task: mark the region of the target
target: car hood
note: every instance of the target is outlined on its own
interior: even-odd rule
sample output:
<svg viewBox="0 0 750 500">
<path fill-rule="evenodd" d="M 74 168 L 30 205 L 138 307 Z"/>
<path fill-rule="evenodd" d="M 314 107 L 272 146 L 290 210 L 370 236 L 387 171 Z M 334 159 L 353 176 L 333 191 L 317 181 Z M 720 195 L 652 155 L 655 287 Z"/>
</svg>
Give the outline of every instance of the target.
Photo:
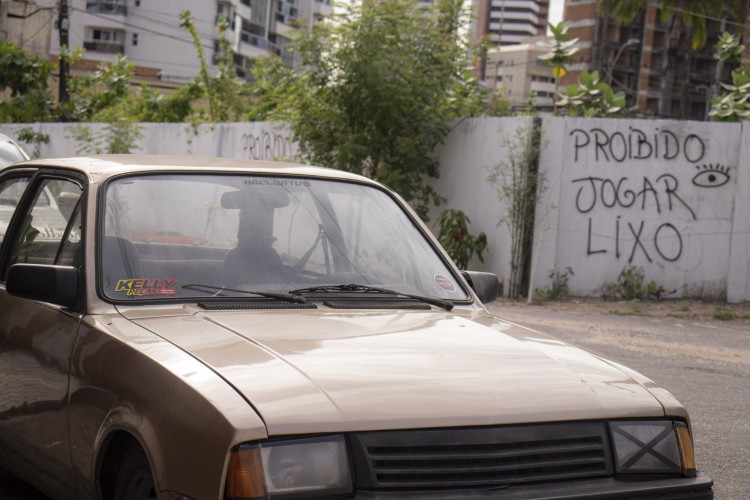
<svg viewBox="0 0 750 500">
<path fill-rule="evenodd" d="M 664 409 L 651 393 L 621 370 L 585 351 L 539 333 L 497 319 L 478 311 L 343 312 L 315 310 L 307 311 L 225 311 L 130 319 L 192 354 L 214 370 L 246 398 L 266 424 L 269 435 L 390 429 L 502 424 L 566 420 L 664 416 Z"/>
</svg>

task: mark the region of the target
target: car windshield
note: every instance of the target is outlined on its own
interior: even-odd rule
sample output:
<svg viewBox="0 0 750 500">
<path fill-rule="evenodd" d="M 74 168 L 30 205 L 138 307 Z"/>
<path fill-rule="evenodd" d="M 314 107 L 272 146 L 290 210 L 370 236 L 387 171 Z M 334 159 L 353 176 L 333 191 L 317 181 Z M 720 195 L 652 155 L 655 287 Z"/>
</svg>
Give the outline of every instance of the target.
<svg viewBox="0 0 750 500">
<path fill-rule="evenodd" d="M 465 300 L 469 297 L 450 269 L 399 204 L 382 190 L 362 184 L 307 178 L 200 174 L 167 174 L 122 178 L 109 183 L 106 192 L 101 280 L 105 296 L 115 300 L 154 299 L 243 295 L 240 291 L 284 292 L 321 285 L 363 284 L 408 293 L 451 300 Z M 196 284 L 232 290 L 222 290 L 184 286 Z"/>
</svg>

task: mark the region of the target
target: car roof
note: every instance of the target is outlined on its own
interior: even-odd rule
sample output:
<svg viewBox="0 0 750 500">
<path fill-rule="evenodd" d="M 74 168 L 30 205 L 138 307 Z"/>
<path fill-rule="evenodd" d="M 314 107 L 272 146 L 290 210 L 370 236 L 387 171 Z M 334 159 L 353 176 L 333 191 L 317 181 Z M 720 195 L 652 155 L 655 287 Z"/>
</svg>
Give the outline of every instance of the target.
<svg viewBox="0 0 750 500">
<path fill-rule="evenodd" d="M 75 170 L 85 174 L 94 182 L 99 182 L 114 176 L 130 173 L 146 173 L 186 171 L 219 172 L 254 174 L 276 174 L 317 177 L 334 179 L 373 182 L 365 177 L 340 170 L 292 163 L 214 157 L 136 154 L 120 154 L 118 155 L 100 155 L 32 160 L 15 165 L 25 167 L 55 167 Z"/>
</svg>

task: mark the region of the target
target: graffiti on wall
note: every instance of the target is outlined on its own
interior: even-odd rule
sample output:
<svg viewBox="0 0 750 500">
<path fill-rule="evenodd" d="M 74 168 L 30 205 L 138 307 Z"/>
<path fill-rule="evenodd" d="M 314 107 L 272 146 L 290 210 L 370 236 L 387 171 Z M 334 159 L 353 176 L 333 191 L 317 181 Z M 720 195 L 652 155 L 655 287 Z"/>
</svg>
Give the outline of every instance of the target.
<svg viewBox="0 0 750 500">
<path fill-rule="evenodd" d="M 691 222 L 698 220 L 694 192 L 696 188 L 719 188 L 727 184 L 731 177 L 732 166 L 705 161 L 709 153 L 705 139 L 694 133 L 682 135 L 670 130 L 657 128 L 649 132 L 633 126 L 626 131 L 607 131 L 600 128 L 577 128 L 569 132 L 574 163 L 585 163 L 599 171 L 595 175 L 577 176 L 570 181 L 573 187 L 575 212 L 586 219 L 587 228 L 585 246 L 586 256 L 603 255 L 626 260 L 628 264 L 648 262 L 676 262 L 683 256 L 685 244 L 685 231 L 690 229 Z"/>
<path fill-rule="evenodd" d="M 296 144 L 290 135 L 271 131 L 262 131 L 257 133 L 246 133 L 242 135 L 241 142 L 244 159 L 259 160 L 293 160 L 296 154 Z"/>
<path fill-rule="evenodd" d="M 655 128 L 654 132 L 648 132 L 636 127 L 629 127 L 628 132 L 624 133 L 619 131 L 611 133 L 600 128 L 592 128 L 587 130 L 579 128 L 573 130 L 569 133 L 573 140 L 574 150 L 574 161 L 579 162 L 579 153 L 588 149 L 593 150 L 594 155 L 593 159 L 597 162 L 614 162 L 621 163 L 627 160 L 672 160 L 683 159 L 692 163 L 700 162 L 704 159 L 706 152 L 706 145 L 704 140 L 696 134 L 688 134 L 683 139 L 671 130 Z"/>
</svg>

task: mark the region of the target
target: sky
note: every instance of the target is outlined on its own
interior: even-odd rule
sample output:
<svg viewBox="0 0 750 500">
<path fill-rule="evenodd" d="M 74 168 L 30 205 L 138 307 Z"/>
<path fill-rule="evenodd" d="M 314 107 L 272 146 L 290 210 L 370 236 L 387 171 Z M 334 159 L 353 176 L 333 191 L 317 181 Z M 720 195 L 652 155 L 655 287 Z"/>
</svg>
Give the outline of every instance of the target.
<svg viewBox="0 0 750 500">
<path fill-rule="evenodd" d="M 564 0 L 550 0 L 549 15 L 549 23 L 556 24 L 562 20 L 563 14 Z"/>
</svg>

